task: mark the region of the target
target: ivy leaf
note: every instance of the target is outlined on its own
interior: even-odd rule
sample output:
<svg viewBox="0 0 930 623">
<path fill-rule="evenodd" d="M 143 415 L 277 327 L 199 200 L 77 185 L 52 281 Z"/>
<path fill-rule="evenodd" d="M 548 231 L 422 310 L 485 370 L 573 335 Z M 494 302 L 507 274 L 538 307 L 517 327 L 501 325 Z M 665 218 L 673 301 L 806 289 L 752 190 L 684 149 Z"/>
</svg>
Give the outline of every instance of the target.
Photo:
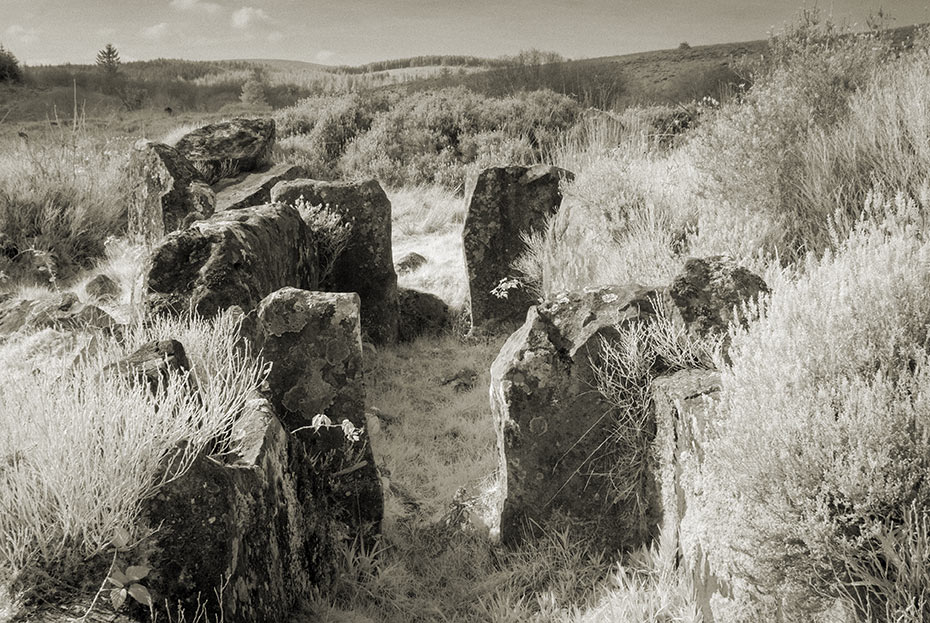
<svg viewBox="0 0 930 623">
<path fill-rule="evenodd" d="M 114 568 L 110 574 L 107 579 L 109 581 L 116 586 L 121 588 L 133 581 L 122 572 L 118 569 Z"/>
<path fill-rule="evenodd" d="M 115 588 L 110 591 L 110 601 L 114 609 L 115 610 L 119 610 L 125 602 L 127 595 L 126 589 L 122 588 Z"/>
<path fill-rule="evenodd" d="M 131 566 L 127 568 L 125 574 L 129 581 L 135 582 L 146 577 L 151 569 L 147 566 L 141 565 L 139 566 Z"/>
<path fill-rule="evenodd" d="M 124 527 L 117 527 L 114 532 L 114 535 L 111 541 L 114 546 L 119 550 L 124 550 L 127 548 L 130 541 L 130 534 Z"/>
<path fill-rule="evenodd" d="M 131 596 L 139 603 L 151 608 L 154 605 L 148 589 L 141 585 L 136 583 L 131 585 L 128 590 L 130 596 Z"/>
</svg>

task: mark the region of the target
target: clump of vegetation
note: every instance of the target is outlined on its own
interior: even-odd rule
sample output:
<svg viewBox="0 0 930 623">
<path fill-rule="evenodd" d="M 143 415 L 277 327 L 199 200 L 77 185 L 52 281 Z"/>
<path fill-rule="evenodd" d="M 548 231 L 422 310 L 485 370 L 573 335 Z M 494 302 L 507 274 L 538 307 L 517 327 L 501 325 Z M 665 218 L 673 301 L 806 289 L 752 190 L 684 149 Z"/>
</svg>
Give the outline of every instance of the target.
<svg viewBox="0 0 930 623">
<path fill-rule="evenodd" d="M 734 328 L 729 355 L 732 363 L 723 368 L 721 396 L 702 471 L 700 499 L 703 544 L 714 567 L 726 573 L 764 620 L 768 608 L 781 608 L 789 621 L 803 621 L 838 598 L 851 601 L 862 616 L 888 612 L 895 621 L 919 604 L 919 620 L 929 615 L 930 576 L 916 570 L 928 562 L 926 544 L 920 531 L 930 513 L 930 422 L 925 388 L 930 382 L 926 312 L 930 305 L 930 246 L 925 240 L 925 205 L 898 196 L 892 201 L 875 194 L 865 208 L 869 214 L 825 258 L 807 260 L 802 275 L 774 292 L 748 328 Z"/>
<path fill-rule="evenodd" d="M 160 320 L 130 329 L 124 341 L 98 336 L 96 346 L 70 362 L 67 342 L 46 331 L 47 340 L 25 340 L 4 345 L 0 411 L 4 433 L 0 446 L 0 528 L 0 585 L 16 584 L 20 589 L 34 590 L 46 585 L 49 575 L 60 581 L 81 570 L 82 562 L 104 551 L 119 531 L 129 532 L 133 541 L 146 535 L 135 534 L 140 503 L 166 482 L 181 475 L 198 453 L 210 447 L 221 453 L 237 447 L 232 432 L 246 402 L 264 379 L 266 366 L 240 349 L 237 320 L 227 314 L 212 322 L 195 319 L 180 321 Z M 198 380 L 198 392 L 194 395 L 186 374 L 173 371 L 153 394 L 148 386 L 132 377 L 100 371 L 150 340 L 170 337 L 183 340 Z M 27 358 L 11 351 L 30 341 L 37 345 Z M 37 365 L 42 373 L 32 373 Z M 70 347 L 80 350 L 82 343 Z"/>
</svg>

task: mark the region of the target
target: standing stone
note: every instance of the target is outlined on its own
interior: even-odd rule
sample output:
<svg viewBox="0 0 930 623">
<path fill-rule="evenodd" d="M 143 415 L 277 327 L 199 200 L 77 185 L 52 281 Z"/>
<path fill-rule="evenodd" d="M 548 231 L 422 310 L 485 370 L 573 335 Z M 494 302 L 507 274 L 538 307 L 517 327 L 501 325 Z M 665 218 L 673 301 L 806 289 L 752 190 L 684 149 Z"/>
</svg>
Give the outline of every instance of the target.
<svg viewBox="0 0 930 623">
<path fill-rule="evenodd" d="M 147 240 L 158 240 L 167 233 L 186 227 L 192 221 L 209 217 L 214 212 L 215 196 L 197 169 L 181 154 L 174 148 L 164 144 L 142 140 L 135 144 L 130 157 L 127 176 L 130 189 L 129 210 L 129 231 Z"/>
<path fill-rule="evenodd" d="M 498 501 L 499 525 L 490 525 L 491 533 L 509 544 L 520 539 L 529 525 L 545 526 L 560 517 L 576 531 L 591 536 L 603 547 L 613 550 L 635 547 L 651 539 L 659 508 L 649 509 L 655 516 L 652 520 L 634 515 L 617 503 L 610 474 L 618 458 L 610 442 L 617 409 L 598 393 L 593 361 L 599 360 L 602 339 L 614 340 L 618 327 L 654 318 L 653 291 L 637 287 L 613 287 L 592 290 L 530 308 L 525 324 L 509 338 L 491 367 L 491 405 L 497 430 L 500 459 L 501 491 Z"/>
<path fill-rule="evenodd" d="M 149 308 L 152 312 L 182 313 L 191 309 L 208 318 L 234 305 L 245 311 L 253 310 L 265 295 L 285 286 L 314 289 L 317 284 L 316 248 L 311 233 L 295 208 L 283 205 L 266 205 L 219 213 L 207 220 L 195 223 L 188 229 L 171 234 L 154 249 L 148 274 Z"/>
<path fill-rule="evenodd" d="M 336 260 L 333 266 L 330 284 L 322 284 L 325 289 L 340 292 L 357 292 L 361 299 L 361 315 L 362 329 L 374 344 L 394 343 L 398 338 L 398 307 L 397 276 L 393 267 L 391 233 L 391 204 L 378 182 L 371 180 L 363 182 L 326 182 L 311 180 L 295 180 L 278 183 L 272 190 L 272 201 L 292 204 L 301 197 L 310 205 L 323 205 L 340 216 L 351 225 L 351 237 L 346 247 Z"/>
<path fill-rule="evenodd" d="M 273 363 L 268 380 L 273 403 L 292 440 L 290 450 L 291 464 L 297 475 L 297 495 L 306 517 L 306 528 L 317 545 L 316 557 L 332 556 L 340 539 L 360 539 L 364 543 L 372 543 L 379 530 L 383 512 L 382 492 L 367 433 L 363 433 L 357 441 L 348 440 L 340 424 L 346 420 L 356 427 L 365 426 L 363 369 L 358 294 L 314 292 L 292 288 L 284 288 L 267 296 L 257 309 L 256 338 L 264 357 Z M 325 414 L 335 426 L 312 431 L 311 426 L 317 414 Z M 313 576 L 314 582 L 325 583 L 328 578 Z"/>
<path fill-rule="evenodd" d="M 229 121 L 203 126 L 182 137 L 176 144 L 177 150 L 189 159 L 211 184 L 225 177 L 231 177 L 241 172 L 256 170 L 270 163 L 272 150 L 275 142 L 275 123 L 273 119 L 253 119 L 237 118 Z"/>
<path fill-rule="evenodd" d="M 537 301 L 523 289 L 511 289 L 504 299 L 491 294 L 501 280 L 512 276 L 511 264 L 526 250 L 521 235 L 544 229 L 547 218 L 557 212 L 562 200 L 559 184 L 561 179 L 573 179 L 573 173 L 555 167 L 538 165 L 530 168 L 519 166 L 490 168 L 483 171 L 472 181 L 466 195 L 467 213 L 462 236 L 471 302 L 472 326 L 478 328 L 491 322 L 496 323 L 522 322 L 529 308 Z"/>
<path fill-rule="evenodd" d="M 684 370 L 671 375 L 655 379 L 652 384 L 653 400 L 655 407 L 656 431 L 653 454 L 657 459 L 655 471 L 659 487 L 662 510 L 662 523 L 665 535 L 676 547 L 680 567 L 691 576 L 695 599 L 705 622 L 712 623 L 715 619 L 712 607 L 715 595 L 732 596 L 729 588 L 724 581 L 716 576 L 708 562 L 700 538 L 702 527 L 698 486 L 704 455 L 704 446 L 720 385 L 720 373 L 704 370 Z"/>
<path fill-rule="evenodd" d="M 311 534 L 307 534 L 296 497 L 297 483 L 290 464 L 288 436 L 268 402 L 257 396 L 249 400 L 233 436 L 241 440 L 238 454 L 198 455 L 184 475 L 166 485 L 143 504 L 142 525 L 153 532 L 132 554 L 133 563 L 152 567 L 144 582 L 160 611 L 165 601 L 193 613 L 202 605 L 209 620 L 222 619 L 246 623 L 287 620 L 301 601 L 308 599 L 314 587 L 309 575 L 326 570 L 331 575 L 339 562 L 330 555 L 320 556 Z"/>
</svg>

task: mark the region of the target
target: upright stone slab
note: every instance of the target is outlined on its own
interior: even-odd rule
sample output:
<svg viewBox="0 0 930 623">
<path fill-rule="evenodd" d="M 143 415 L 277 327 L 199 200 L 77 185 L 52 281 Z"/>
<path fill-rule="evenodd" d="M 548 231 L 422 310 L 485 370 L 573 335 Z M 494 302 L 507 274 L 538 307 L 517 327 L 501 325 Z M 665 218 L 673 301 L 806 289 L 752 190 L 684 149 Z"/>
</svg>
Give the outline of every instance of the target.
<svg viewBox="0 0 930 623">
<path fill-rule="evenodd" d="M 232 176 L 242 172 L 253 171 L 271 163 L 272 150 L 275 142 L 275 123 L 273 119 L 255 119 L 237 118 L 229 121 L 207 125 L 190 132 L 177 141 L 176 147 L 179 152 L 189 159 L 211 184 L 223 178 Z"/>
<path fill-rule="evenodd" d="M 514 275 L 510 265 L 526 250 L 521 235 L 543 229 L 547 218 L 556 213 L 563 199 L 558 185 L 561 179 L 572 179 L 573 173 L 555 167 L 540 165 L 529 168 L 518 166 L 485 169 L 471 182 L 466 195 L 467 213 L 462 236 L 470 295 L 472 323 L 473 327 L 481 327 L 491 323 L 522 322 L 528 309 L 536 302 L 529 293 L 521 289 L 511 289 L 505 298 L 496 297 L 492 292 L 502 280 Z"/>
<path fill-rule="evenodd" d="M 292 440 L 290 449 L 291 463 L 298 476 L 297 494 L 307 518 L 307 531 L 313 533 L 319 556 L 331 555 L 342 538 L 370 543 L 379 530 L 383 512 L 383 502 L 380 481 L 374 462 L 367 432 L 355 441 L 348 439 L 341 425 L 345 419 L 355 427 L 365 426 L 363 369 L 358 296 L 353 293 L 311 292 L 293 288 L 285 288 L 271 294 L 262 301 L 257 311 L 256 338 L 264 357 L 272 362 L 269 384 L 273 402 Z M 334 424 L 333 428 L 312 429 L 313 419 L 319 414 L 325 414 Z M 325 577 L 313 577 L 315 582 L 325 583 Z"/>
<path fill-rule="evenodd" d="M 332 574 L 338 563 L 334 556 L 317 548 L 311 534 L 305 533 L 305 521 L 297 498 L 298 482 L 290 464 L 288 436 L 268 402 L 257 396 L 247 402 L 246 411 L 234 436 L 241 439 L 241 454 L 216 457 L 198 456 L 184 475 L 165 486 L 143 504 L 142 527 L 155 530 L 131 555 L 133 563 L 152 567 L 144 582 L 157 605 L 180 603 L 186 612 L 194 612 L 202 605 L 211 620 L 222 612 L 226 620 L 247 623 L 287 620 L 301 600 L 308 598 L 313 590 L 312 574 Z"/>
<path fill-rule="evenodd" d="M 363 182 L 326 182 L 311 180 L 295 180 L 278 183 L 272 190 L 271 201 L 292 204 L 301 197 L 311 205 L 323 205 L 341 216 L 352 228 L 351 237 L 347 246 L 334 263 L 330 283 L 321 284 L 324 289 L 340 292 L 357 292 L 361 299 L 361 316 L 362 328 L 371 342 L 377 344 L 394 343 L 398 338 L 398 301 L 397 280 L 392 257 L 391 224 L 391 204 L 378 182 L 371 180 Z"/>
<path fill-rule="evenodd" d="M 317 256 L 312 234 L 295 208 L 283 205 L 266 205 L 219 213 L 207 220 L 197 222 L 187 229 L 169 235 L 153 251 L 148 274 L 149 309 L 153 312 L 182 313 L 191 309 L 208 318 L 235 304 L 245 311 L 255 308 L 264 296 L 285 286 L 313 289 L 317 284 Z"/>
<path fill-rule="evenodd" d="M 501 490 L 498 505 L 500 523 L 489 528 L 505 542 L 518 541 L 530 525 L 545 526 L 557 521 L 592 537 L 603 547 L 614 550 L 635 547 L 651 539 L 659 508 L 650 509 L 654 519 L 635 516 L 617 504 L 610 475 L 618 458 L 610 441 L 617 409 L 599 394 L 592 362 L 599 359 L 602 339 L 615 339 L 618 327 L 653 318 L 655 291 L 635 286 L 627 287 L 611 286 L 564 297 L 530 309 L 525 324 L 509 338 L 491 367 L 491 405 L 497 430 L 500 459 Z"/>
<path fill-rule="evenodd" d="M 127 170 L 127 177 L 130 190 L 129 203 L 129 231 L 148 240 L 158 240 L 167 233 L 183 228 L 195 220 L 207 218 L 213 214 L 215 206 L 215 196 L 203 177 L 190 161 L 174 148 L 164 144 L 142 140 L 136 143 L 132 150 Z"/>
<path fill-rule="evenodd" d="M 673 539 L 677 549 L 681 567 L 691 576 L 696 600 L 705 623 L 711 623 L 715 620 L 713 608 L 714 596 L 731 597 L 730 590 L 724 581 L 717 577 L 705 557 L 700 539 L 700 511 L 695 499 L 704 455 L 703 447 L 714 403 L 720 388 L 720 378 L 717 372 L 702 370 L 687 370 L 653 380 L 652 386 L 656 424 L 656 435 L 653 448 L 657 463 L 655 471 L 659 485 L 665 538 Z"/>
</svg>

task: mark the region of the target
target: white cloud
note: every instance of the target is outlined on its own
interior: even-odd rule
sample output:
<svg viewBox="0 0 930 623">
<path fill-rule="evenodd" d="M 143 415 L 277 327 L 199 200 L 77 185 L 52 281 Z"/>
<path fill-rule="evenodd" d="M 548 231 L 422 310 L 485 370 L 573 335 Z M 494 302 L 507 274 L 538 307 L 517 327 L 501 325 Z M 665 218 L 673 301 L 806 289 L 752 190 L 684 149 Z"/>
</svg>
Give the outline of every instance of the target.
<svg viewBox="0 0 930 623">
<path fill-rule="evenodd" d="M 151 40 L 157 40 L 163 38 L 168 31 L 168 24 L 164 22 L 142 29 L 141 33 L 144 38 Z"/>
<path fill-rule="evenodd" d="M 201 0 L 171 0 L 169 4 L 173 9 L 181 11 L 198 11 L 210 14 L 215 14 L 219 12 L 222 7 L 217 3 Z"/>
<path fill-rule="evenodd" d="M 35 41 L 38 39 L 39 31 L 33 28 L 28 28 L 18 24 L 14 24 L 5 29 L 6 36 L 17 40 L 23 43 L 30 43 Z"/>
<path fill-rule="evenodd" d="M 330 50 L 323 49 L 317 52 L 314 57 L 315 61 L 322 64 L 326 64 L 335 59 L 336 53 Z"/>
<path fill-rule="evenodd" d="M 239 29 L 245 29 L 253 25 L 263 22 L 267 22 L 272 21 L 270 17 L 264 10 L 251 7 L 243 7 L 233 12 L 231 22 L 233 27 Z"/>
<path fill-rule="evenodd" d="M 270 42 L 277 42 L 282 40 L 284 36 L 280 31 L 271 31 L 267 36 L 267 40 Z"/>
</svg>

